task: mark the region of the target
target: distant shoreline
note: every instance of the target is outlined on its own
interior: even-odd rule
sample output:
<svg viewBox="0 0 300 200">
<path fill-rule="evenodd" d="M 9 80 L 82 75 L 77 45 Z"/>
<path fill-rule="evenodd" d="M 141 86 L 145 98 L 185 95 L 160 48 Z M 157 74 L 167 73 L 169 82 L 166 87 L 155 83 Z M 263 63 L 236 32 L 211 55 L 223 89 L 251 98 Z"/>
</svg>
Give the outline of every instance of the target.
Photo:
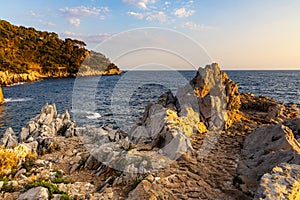
<svg viewBox="0 0 300 200">
<path fill-rule="evenodd" d="M 52 76 L 41 75 L 35 72 L 31 73 L 17 74 L 11 74 L 7 72 L 0 71 L 0 86 L 3 87 L 11 86 L 16 85 L 33 82 L 39 81 L 52 78 L 54 79 L 69 78 L 83 77 L 98 76 L 118 76 L 122 74 L 124 72 L 120 70 L 121 71 L 113 71 L 111 74 L 110 72 L 95 74 L 86 74 L 70 75 L 54 76 L 56 75 Z"/>
</svg>

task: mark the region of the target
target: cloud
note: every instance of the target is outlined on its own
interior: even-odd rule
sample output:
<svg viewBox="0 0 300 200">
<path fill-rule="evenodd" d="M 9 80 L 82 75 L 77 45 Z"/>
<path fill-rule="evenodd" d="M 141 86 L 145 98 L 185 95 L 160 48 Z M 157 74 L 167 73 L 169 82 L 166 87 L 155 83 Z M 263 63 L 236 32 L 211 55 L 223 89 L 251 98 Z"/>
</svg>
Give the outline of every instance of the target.
<svg viewBox="0 0 300 200">
<path fill-rule="evenodd" d="M 88 8 L 84 6 L 78 6 L 80 7 L 75 7 L 71 8 L 67 7 L 59 9 L 60 11 L 69 16 L 74 16 L 72 17 L 76 16 L 76 17 L 92 15 L 96 15 L 100 14 L 100 9 L 94 7 L 92 8 Z"/>
<path fill-rule="evenodd" d="M 41 20 L 38 20 L 39 23 L 46 26 L 50 27 L 51 26 L 55 26 L 55 24 L 54 23 L 49 21 L 45 21 L 40 19 Z"/>
<path fill-rule="evenodd" d="M 143 13 L 131 12 L 127 12 L 128 15 L 138 19 L 143 19 L 145 17 Z"/>
<path fill-rule="evenodd" d="M 165 13 L 161 11 L 156 11 L 158 12 L 153 12 L 148 14 L 146 18 L 147 21 L 156 21 L 156 20 L 160 22 L 165 22 L 167 21 L 167 17 Z"/>
<path fill-rule="evenodd" d="M 79 7 L 75 7 L 71 8 L 67 7 L 59 9 L 59 11 L 65 15 L 69 23 L 70 24 L 76 26 L 80 26 L 81 20 L 82 17 L 93 16 L 95 16 L 102 20 L 105 19 L 105 15 L 110 12 L 110 9 L 107 7 L 95 8 L 97 7 L 90 8 L 83 6 L 77 6 Z"/>
<path fill-rule="evenodd" d="M 143 10 L 147 10 L 148 9 L 148 5 L 151 4 L 155 4 L 156 2 L 156 0 L 123 0 L 124 3 L 132 5 L 138 8 Z"/>
<path fill-rule="evenodd" d="M 187 10 L 187 9 L 183 7 L 184 8 L 180 8 L 176 10 L 175 10 L 173 14 L 178 17 L 180 18 L 187 17 L 188 17 L 194 14 L 196 12 L 193 10 Z"/>
<path fill-rule="evenodd" d="M 69 17 L 68 20 L 69 24 L 79 27 L 81 22 L 82 21 L 78 18 L 73 17 Z"/>
<path fill-rule="evenodd" d="M 128 15 L 138 19 L 144 19 L 148 21 L 158 21 L 162 23 L 167 21 L 167 16 L 164 12 L 160 11 L 155 11 L 151 12 L 142 13 L 134 12 L 127 12 Z"/>
<path fill-rule="evenodd" d="M 88 43 L 98 43 L 102 42 L 106 39 L 112 36 L 113 34 L 108 33 L 100 34 L 91 35 L 89 34 L 76 33 L 68 31 L 66 31 L 60 34 L 61 39 L 62 38 L 67 38 L 78 39 Z"/>
<path fill-rule="evenodd" d="M 216 29 L 216 27 L 204 25 L 202 24 L 196 24 L 192 22 L 187 22 L 181 26 L 184 28 L 187 28 L 191 30 L 201 31 L 202 30 L 211 30 Z"/>
</svg>

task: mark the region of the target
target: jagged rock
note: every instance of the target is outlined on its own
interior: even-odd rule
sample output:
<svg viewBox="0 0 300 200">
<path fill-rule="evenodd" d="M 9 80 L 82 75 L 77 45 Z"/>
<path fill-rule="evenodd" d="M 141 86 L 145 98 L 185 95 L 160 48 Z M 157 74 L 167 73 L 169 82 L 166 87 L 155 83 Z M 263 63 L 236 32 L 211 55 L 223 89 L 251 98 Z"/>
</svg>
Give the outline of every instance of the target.
<svg viewBox="0 0 300 200">
<path fill-rule="evenodd" d="M 221 71 L 219 66 L 215 62 L 211 65 L 207 65 L 204 69 L 200 67 L 197 72 L 196 77 L 190 81 L 190 84 L 193 89 L 198 100 L 199 110 L 201 116 L 201 120 L 206 124 L 209 129 L 220 130 L 224 128 L 229 128 L 232 123 L 226 122 L 233 119 L 226 118 L 225 110 L 231 111 L 240 109 L 240 97 L 237 84 L 235 82 L 228 78 L 227 74 Z"/>
<path fill-rule="evenodd" d="M 271 173 L 267 173 L 262 176 L 259 187 L 256 192 L 254 200 L 284 200 L 288 199 L 291 200 L 295 200 L 300 199 L 300 165 L 290 164 L 284 163 L 273 168 Z"/>
<path fill-rule="evenodd" d="M 242 159 L 239 165 L 238 169 L 238 173 L 250 190 L 253 192 L 255 191 L 258 184 L 259 179 L 262 175 L 271 171 L 273 167 L 285 162 L 288 163 L 293 163 L 300 164 L 300 145 L 294 137 L 293 132 L 288 127 L 278 124 L 280 125 L 273 125 L 263 126 L 257 129 L 251 134 L 246 138 L 242 152 Z"/>
<path fill-rule="evenodd" d="M 31 141 L 33 142 L 24 143 L 24 144 L 29 150 L 32 154 L 38 153 L 37 152 L 37 151 L 39 143 L 36 141 Z"/>
<path fill-rule="evenodd" d="M 17 139 L 13 130 L 10 126 L 5 132 L 3 136 L 0 140 L 0 145 L 2 145 L 6 148 L 10 148 L 13 147 L 18 144 Z"/>
<path fill-rule="evenodd" d="M 260 112 L 256 119 L 257 122 L 261 122 L 265 123 L 266 122 L 279 124 L 288 119 L 291 119 L 298 118 L 299 112 L 298 108 L 296 104 L 285 104 L 279 103 L 274 99 L 268 97 L 260 96 L 255 96 L 251 93 L 247 93 L 247 94 L 244 93 L 240 95 L 242 104 L 241 106 L 242 110 L 246 110 L 251 111 L 251 110 Z"/>
<path fill-rule="evenodd" d="M 282 123 L 287 126 L 291 129 L 292 129 L 292 130 L 294 134 L 296 139 L 299 139 L 300 137 L 300 118 L 295 118 L 297 119 L 288 119 Z"/>
<path fill-rule="evenodd" d="M 18 200 L 26 200 L 24 199 L 31 200 L 48 200 L 49 198 L 48 189 L 43 187 L 34 187 L 36 188 L 31 188 L 31 189 L 24 193 L 19 196 Z"/>
<path fill-rule="evenodd" d="M 19 135 L 19 141 L 25 141 L 29 136 L 30 132 L 28 128 L 24 127 L 23 127 L 20 132 Z"/>
<path fill-rule="evenodd" d="M 44 138 L 40 138 L 37 140 L 38 144 L 38 148 L 37 150 L 38 154 L 41 154 L 42 155 L 46 153 L 50 153 L 56 150 L 57 148 L 58 150 L 58 146 L 59 146 L 56 138 L 50 137 L 46 137 Z"/>
<path fill-rule="evenodd" d="M 150 193 L 149 195 L 149 191 L 151 187 L 151 183 L 150 182 L 146 180 L 142 180 L 134 190 L 129 193 L 128 198 L 128 199 L 133 200 L 146 199 L 150 199 L 151 195 Z"/>
<path fill-rule="evenodd" d="M 183 133 L 179 131 L 180 132 L 175 133 L 174 138 L 172 138 L 162 150 L 163 150 L 164 155 L 165 155 L 170 159 L 174 160 L 178 158 L 183 154 L 187 153 L 193 149 L 191 143 L 190 139 Z"/>
<path fill-rule="evenodd" d="M 76 124 L 71 121 L 70 115 L 68 111 L 61 115 L 58 115 L 55 104 L 51 105 L 45 104 L 41 110 L 41 113 L 29 121 L 24 128 L 22 128 L 19 134 L 18 141 L 21 143 L 26 143 L 34 153 L 36 151 L 41 154 L 52 151 L 57 147 L 55 140 L 56 135 L 61 135 L 67 137 L 72 137 L 76 135 Z M 36 143 L 32 143 L 35 141 L 39 142 L 38 143 L 38 148 L 36 148 Z"/>
<path fill-rule="evenodd" d="M 141 143 L 150 143 L 154 137 L 155 137 L 161 132 L 165 125 L 164 118 L 165 120 L 166 114 L 166 108 L 159 104 L 154 104 L 152 105 L 147 107 L 147 109 L 145 112 L 144 116 L 147 116 L 143 118 L 145 120 L 140 122 L 141 126 L 134 126 L 128 133 L 132 142 L 136 144 Z"/>
</svg>

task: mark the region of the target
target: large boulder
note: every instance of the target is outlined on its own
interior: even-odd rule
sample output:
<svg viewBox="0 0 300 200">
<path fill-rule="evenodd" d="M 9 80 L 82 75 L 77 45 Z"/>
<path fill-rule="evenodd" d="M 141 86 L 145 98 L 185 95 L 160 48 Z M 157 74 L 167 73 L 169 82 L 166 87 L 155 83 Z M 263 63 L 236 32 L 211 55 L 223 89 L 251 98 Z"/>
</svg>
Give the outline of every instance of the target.
<svg viewBox="0 0 300 200">
<path fill-rule="evenodd" d="M 255 191 L 260 179 L 262 175 L 266 173 L 271 172 L 272 168 L 282 163 L 300 164 L 300 145 L 294 137 L 292 130 L 283 125 L 279 124 L 277 125 L 266 125 L 258 128 L 251 134 L 246 138 L 242 152 L 242 157 L 238 167 L 238 173 L 240 178 L 246 185 L 251 192 Z"/>
<path fill-rule="evenodd" d="M 300 165 L 290 164 L 284 163 L 272 168 L 272 172 L 264 174 L 261 179 L 259 187 L 256 192 L 254 200 L 285 200 L 287 199 L 292 200 L 296 200 L 300 199 Z"/>
<path fill-rule="evenodd" d="M 19 196 L 18 200 L 48 200 L 49 198 L 48 189 L 43 187 L 34 187 L 36 188 L 32 188 L 27 191 Z"/>
</svg>

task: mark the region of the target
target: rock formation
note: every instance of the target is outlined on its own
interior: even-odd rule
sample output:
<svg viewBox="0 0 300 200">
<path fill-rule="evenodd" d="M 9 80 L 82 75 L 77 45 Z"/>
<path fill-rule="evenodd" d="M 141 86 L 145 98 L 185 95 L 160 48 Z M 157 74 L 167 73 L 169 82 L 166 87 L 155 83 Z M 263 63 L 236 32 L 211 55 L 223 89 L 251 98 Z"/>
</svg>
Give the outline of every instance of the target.
<svg viewBox="0 0 300 200">
<path fill-rule="evenodd" d="M 61 199 L 73 198 L 78 199 L 219 199 L 299 199 L 300 150 L 299 139 L 300 124 L 297 106 L 279 103 L 272 99 L 251 94 L 240 94 L 236 83 L 221 71 L 217 63 L 199 69 L 194 79 L 174 95 L 170 91 L 162 95 L 156 103 L 151 103 L 146 107 L 144 115 L 128 133 L 110 126 L 94 127 L 88 126 L 78 127 L 71 121 L 69 113 L 58 114 L 54 105 L 45 105 L 37 116 L 29 121 L 16 137 L 12 129 L 8 129 L 0 140 L 0 160 L 14 164 L 7 170 L 0 169 L 4 181 L 0 181 L 0 199 L 44 198 Z M 17 160 L 12 160 L 2 155 L 11 155 Z"/>
<path fill-rule="evenodd" d="M 274 167 L 270 173 L 265 173 L 261 179 L 260 184 L 254 199 L 257 200 L 273 200 L 275 199 L 280 200 L 291 199 L 295 199 L 295 200 L 300 198 L 300 165 L 283 163 L 278 166 Z"/>
<path fill-rule="evenodd" d="M 37 72 L 23 73 L 20 74 L 10 73 L 7 71 L 0 71 L 0 85 L 4 86 L 11 85 L 15 83 L 26 82 L 31 82 L 39 80 L 44 77 Z"/>
<path fill-rule="evenodd" d="M 263 126 L 258 128 L 246 138 L 242 152 L 242 159 L 239 165 L 238 172 L 240 175 L 240 177 L 250 190 L 254 193 L 259 183 L 260 177 L 267 173 L 271 172 L 272 168 L 276 167 L 282 163 L 295 163 L 300 164 L 300 144 L 294 137 L 292 130 L 285 126 L 280 124 L 276 125 L 269 125 Z"/>
</svg>

